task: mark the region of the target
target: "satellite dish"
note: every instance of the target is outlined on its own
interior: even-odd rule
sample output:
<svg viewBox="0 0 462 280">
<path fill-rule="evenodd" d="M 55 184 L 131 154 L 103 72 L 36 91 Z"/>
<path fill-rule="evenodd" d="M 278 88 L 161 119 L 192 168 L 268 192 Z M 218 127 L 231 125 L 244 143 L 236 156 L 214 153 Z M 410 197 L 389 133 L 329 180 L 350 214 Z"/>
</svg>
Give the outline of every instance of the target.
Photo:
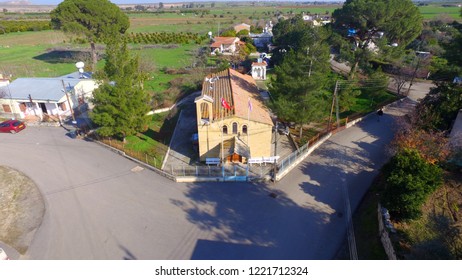
<svg viewBox="0 0 462 280">
<path fill-rule="evenodd" d="M 83 74 L 84 72 L 84 64 L 85 66 L 84 62 L 80 61 L 76 63 L 75 64 L 75 65 L 78 69 L 79 74 L 80 72 L 80 78 L 84 78 Z"/>
<path fill-rule="evenodd" d="M 212 38 L 212 32 L 210 31 L 207 33 L 210 39 Z"/>
</svg>

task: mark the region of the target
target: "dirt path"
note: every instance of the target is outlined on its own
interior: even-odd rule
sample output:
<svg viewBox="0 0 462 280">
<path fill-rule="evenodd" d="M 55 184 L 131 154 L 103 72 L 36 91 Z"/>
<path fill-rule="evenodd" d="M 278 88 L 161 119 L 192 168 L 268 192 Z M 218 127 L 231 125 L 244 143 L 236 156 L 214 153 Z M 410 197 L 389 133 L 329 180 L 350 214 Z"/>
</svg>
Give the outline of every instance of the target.
<svg viewBox="0 0 462 280">
<path fill-rule="evenodd" d="M 0 241 L 7 244 L 22 254 L 26 252 L 36 230 L 40 226 L 45 210 L 45 208 L 42 196 L 35 184 L 31 179 L 22 173 L 14 169 L 0 165 L 0 230 Z"/>
</svg>

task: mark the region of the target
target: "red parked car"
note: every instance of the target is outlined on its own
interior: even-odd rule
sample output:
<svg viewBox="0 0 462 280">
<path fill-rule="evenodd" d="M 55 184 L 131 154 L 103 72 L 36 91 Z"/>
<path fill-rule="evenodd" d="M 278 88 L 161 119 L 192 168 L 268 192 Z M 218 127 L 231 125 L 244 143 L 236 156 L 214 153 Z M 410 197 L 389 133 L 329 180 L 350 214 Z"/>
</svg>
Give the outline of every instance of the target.
<svg viewBox="0 0 462 280">
<path fill-rule="evenodd" d="M 1 123 L 0 124 L 0 132 L 6 132 L 13 133 L 13 134 L 18 132 L 22 130 L 26 127 L 24 123 L 20 121 L 16 120 L 8 120 Z"/>
</svg>

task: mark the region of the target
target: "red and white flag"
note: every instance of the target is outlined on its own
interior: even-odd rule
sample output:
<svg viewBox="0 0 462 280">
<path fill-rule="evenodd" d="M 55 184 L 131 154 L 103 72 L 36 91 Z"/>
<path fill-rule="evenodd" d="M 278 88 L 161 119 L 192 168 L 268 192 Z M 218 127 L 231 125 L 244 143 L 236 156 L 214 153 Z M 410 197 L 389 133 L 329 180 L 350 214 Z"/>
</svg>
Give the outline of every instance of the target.
<svg viewBox="0 0 462 280">
<path fill-rule="evenodd" d="M 221 103 L 222 107 L 227 108 L 225 109 L 231 110 L 231 107 L 229 103 L 222 97 L 221 99 Z"/>
<path fill-rule="evenodd" d="M 253 109 L 252 104 L 250 98 L 248 98 L 248 107 L 249 111 L 252 111 L 252 107 Z"/>
</svg>

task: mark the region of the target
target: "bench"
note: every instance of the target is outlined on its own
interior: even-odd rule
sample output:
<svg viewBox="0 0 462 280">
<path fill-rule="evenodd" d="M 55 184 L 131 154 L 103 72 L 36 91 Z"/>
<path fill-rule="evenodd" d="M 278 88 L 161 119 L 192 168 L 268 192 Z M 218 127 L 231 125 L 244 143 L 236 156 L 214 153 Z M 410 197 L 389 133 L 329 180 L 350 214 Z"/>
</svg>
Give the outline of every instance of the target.
<svg viewBox="0 0 462 280">
<path fill-rule="evenodd" d="M 209 165 L 219 165 L 221 162 L 220 158 L 206 158 L 206 164 Z"/>
</svg>

